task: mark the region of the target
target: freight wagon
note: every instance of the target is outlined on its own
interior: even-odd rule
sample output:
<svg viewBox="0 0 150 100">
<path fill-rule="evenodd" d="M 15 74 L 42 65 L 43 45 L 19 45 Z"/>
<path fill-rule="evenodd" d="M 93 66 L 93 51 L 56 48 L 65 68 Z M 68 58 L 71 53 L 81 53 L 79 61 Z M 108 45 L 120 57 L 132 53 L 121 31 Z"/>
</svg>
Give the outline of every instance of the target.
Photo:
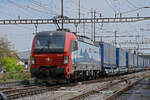
<svg viewBox="0 0 150 100">
<path fill-rule="evenodd" d="M 143 57 L 139 56 L 138 57 L 138 71 L 141 71 L 143 67 Z"/>
<path fill-rule="evenodd" d="M 119 73 L 123 74 L 121 73 L 127 73 L 128 70 L 127 63 L 126 59 L 127 61 L 126 56 L 126 51 L 120 48 L 117 48 L 116 51 L 116 66 L 118 70 L 118 74 Z"/>
<path fill-rule="evenodd" d="M 128 73 L 134 72 L 135 68 L 134 67 L 134 55 L 130 52 L 128 50 L 127 55 L 127 59 L 126 57 L 127 61 L 128 65 L 127 63 L 128 70 Z"/>
<path fill-rule="evenodd" d="M 116 66 L 116 47 L 111 45 L 111 44 L 106 43 L 102 42 L 98 43 L 100 44 L 101 52 L 101 65 L 103 70 L 106 74 L 110 75 L 118 73 L 118 70 Z"/>
<path fill-rule="evenodd" d="M 138 70 L 138 60 L 137 62 L 138 58 L 138 57 L 135 53 L 134 55 L 134 68 L 135 70 L 134 71 Z"/>
</svg>

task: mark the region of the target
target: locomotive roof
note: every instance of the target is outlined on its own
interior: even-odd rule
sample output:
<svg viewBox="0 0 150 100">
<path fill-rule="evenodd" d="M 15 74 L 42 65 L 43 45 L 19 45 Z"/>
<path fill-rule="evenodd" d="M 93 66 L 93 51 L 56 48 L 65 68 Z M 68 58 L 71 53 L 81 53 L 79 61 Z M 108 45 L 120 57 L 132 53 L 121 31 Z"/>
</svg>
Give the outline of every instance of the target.
<svg viewBox="0 0 150 100">
<path fill-rule="evenodd" d="M 39 36 L 42 35 L 50 35 L 48 34 L 52 33 L 56 35 L 65 35 L 67 33 L 64 31 L 41 31 L 43 32 L 39 32 L 35 35 Z"/>
</svg>

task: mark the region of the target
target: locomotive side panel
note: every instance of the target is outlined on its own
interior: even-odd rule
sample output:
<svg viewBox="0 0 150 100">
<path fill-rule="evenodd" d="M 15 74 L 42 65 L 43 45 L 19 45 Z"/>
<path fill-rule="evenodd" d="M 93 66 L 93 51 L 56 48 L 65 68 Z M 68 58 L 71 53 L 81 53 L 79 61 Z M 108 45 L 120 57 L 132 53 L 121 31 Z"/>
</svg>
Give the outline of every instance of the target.
<svg viewBox="0 0 150 100">
<path fill-rule="evenodd" d="M 93 46 L 95 45 L 88 44 L 84 42 L 80 41 L 78 41 L 78 50 L 73 52 L 72 53 L 72 63 L 73 71 L 88 70 L 100 70 L 101 72 L 101 68 L 100 63 L 101 63 L 100 58 L 100 53 L 99 49 L 100 51 L 99 47 Z"/>
</svg>

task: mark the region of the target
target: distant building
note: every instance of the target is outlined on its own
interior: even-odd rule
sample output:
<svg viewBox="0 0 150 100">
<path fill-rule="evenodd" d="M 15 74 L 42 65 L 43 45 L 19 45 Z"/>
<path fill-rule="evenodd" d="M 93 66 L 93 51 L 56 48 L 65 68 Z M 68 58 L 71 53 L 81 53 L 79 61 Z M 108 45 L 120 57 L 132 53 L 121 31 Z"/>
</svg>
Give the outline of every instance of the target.
<svg viewBox="0 0 150 100">
<path fill-rule="evenodd" d="M 21 52 L 18 52 L 18 56 L 20 60 L 21 61 L 17 63 L 19 63 L 25 68 L 27 68 L 29 64 L 28 61 L 29 63 L 30 53 L 32 51 L 25 51 Z"/>
</svg>

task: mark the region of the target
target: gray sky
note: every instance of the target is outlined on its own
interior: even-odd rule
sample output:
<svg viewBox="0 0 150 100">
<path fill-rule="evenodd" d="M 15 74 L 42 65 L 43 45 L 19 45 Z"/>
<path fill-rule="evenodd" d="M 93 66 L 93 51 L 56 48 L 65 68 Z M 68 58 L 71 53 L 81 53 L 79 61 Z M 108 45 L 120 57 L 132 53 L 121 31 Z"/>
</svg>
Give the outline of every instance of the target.
<svg viewBox="0 0 150 100">
<path fill-rule="evenodd" d="M 60 14 L 60 1 L 62 0 L 0 0 L 0 19 L 17 19 L 19 15 L 22 18 L 52 18 L 52 17 Z M 134 16 L 138 13 L 142 16 L 150 16 L 150 7 L 149 9 L 145 9 L 135 10 L 140 8 L 141 7 L 145 7 L 150 6 L 150 0 L 81 0 L 81 17 L 90 17 L 90 9 L 92 8 L 96 10 L 97 12 L 97 18 L 101 12 L 103 17 L 114 17 L 115 13 L 123 13 L 123 16 L 129 17 L 130 16 Z M 7 36 L 9 41 L 14 45 L 16 50 L 18 51 L 22 51 L 29 50 L 31 47 L 32 40 L 33 36 L 32 34 L 35 30 L 35 29 L 34 25 L 1 25 L 0 28 L 0 37 L 3 36 Z M 149 21 L 142 21 L 144 22 L 128 23 L 102 24 L 97 24 L 96 27 L 96 34 L 99 35 L 114 35 L 114 31 L 117 30 L 119 36 L 120 35 L 135 35 L 139 34 L 140 30 L 140 28 L 144 28 L 144 30 L 150 29 L 149 28 Z M 64 0 L 64 14 L 67 16 L 76 18 L 78 13 L 78 0 Z M 39 25 L 38 27 L 38 31 L 52 30 L 56 30 L 56 25 Z M 149 36 L 149 31 L 141 31 L 141 36 L 143 35 L 143 39 L 142 37 L 139 38 L 142 40 L 149 40 L 150 34 Z M 117 42 L 124 41 L 136 41 L 136 38 L 119 38 L 118 37 Z M 86 35 L 89 36 L 91 31 L 90 26 L 91 25 L 86 25 Z M 75 29 L 74 25 L 66 25 L 65 27 L 69 28 L 73 31 L 75 31 Z M 102 39 L 107 42 L 112 42 L 115 38 L 108 38 L 106 39 Z M 83 30 L 81 24 L 78 28 L 78 29 L 80 33 L 81 34 Z M 125 14 L 126 11 L 132 11 L 134 12 L 127 13 Z M 150 45 L 141 45 L 144 47 L 148 47 Z M 134 45 L 127 45 L 132 47 Z M 150 51 L 146 51 L 144 52 L 148 52 Z"/>
</svg>

